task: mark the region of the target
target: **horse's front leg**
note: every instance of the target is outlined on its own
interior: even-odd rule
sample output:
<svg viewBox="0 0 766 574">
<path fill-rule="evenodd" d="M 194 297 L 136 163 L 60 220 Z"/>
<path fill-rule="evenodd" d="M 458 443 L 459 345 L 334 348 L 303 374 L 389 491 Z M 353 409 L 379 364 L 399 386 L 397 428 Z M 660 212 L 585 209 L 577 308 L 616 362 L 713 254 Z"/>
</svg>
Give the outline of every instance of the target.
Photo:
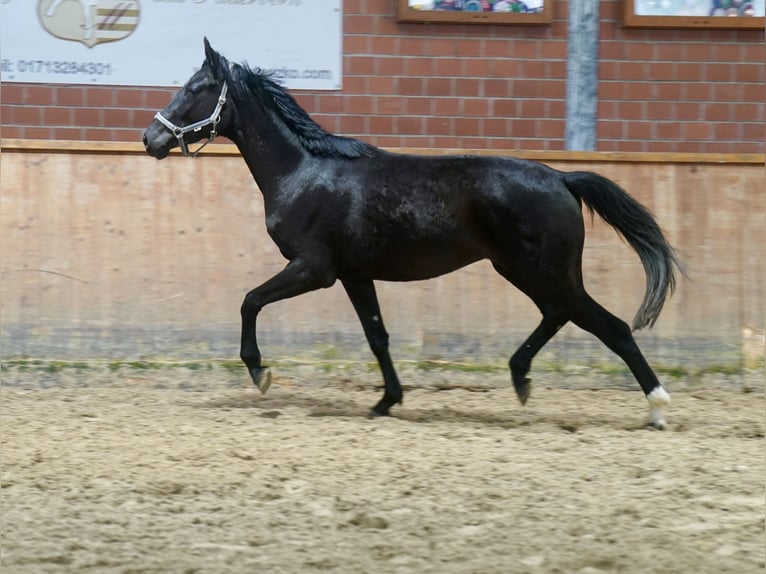
<svg viewBox="0 0 766 574">
<path fill-rule="evenodd" d="M 390 407 L 402 401 L 402 389 L 389 354 L 388 347 L 389 336 L 384 327 L 373 282 L 369 280 L 342 280 L 343 285 L 356 311 L 371 349 L 377 360 L 381 369 L 385 387 L 384 397 L 372 408 L 373 415 L 388 416 Z"/>
<path fill-rule="evenodd" d="M 242 327 L 240 357 L 247 367 L 253 381 L 262 393 L 266 392 L 270 384 L 270 375 L 268 368 L 261 364 L 261 355 L 257 342 L 256 327 L 257 317 L 262 308 L 271 303 L 296 296 L 317 289 L 331 286 L 334 282 L 336 277 L 333 273 L 322 270 L 307 264 L 301 260 L 297 259 L 292 261 L 279 273 L 261 285 L 250 291 L 245 297 L 241 307 Z"/>
</svg>

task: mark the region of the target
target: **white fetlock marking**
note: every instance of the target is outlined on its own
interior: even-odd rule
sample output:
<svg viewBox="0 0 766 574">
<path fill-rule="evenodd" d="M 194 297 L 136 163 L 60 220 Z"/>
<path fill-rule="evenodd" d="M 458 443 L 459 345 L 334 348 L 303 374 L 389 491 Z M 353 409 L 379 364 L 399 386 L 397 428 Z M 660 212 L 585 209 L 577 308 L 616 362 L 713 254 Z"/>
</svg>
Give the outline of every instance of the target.
<svg viewBox="0 0 766 574">
<path fill-rule="evenodd" d="M 661 407 L 670 403 L 670 397 L 663 387 L 658 386 L 646 396 L 650 406 L 650 421 L 651 425 L 658 429 L 665 429 L 667 425 L 662 412 Z"/>
</svg>

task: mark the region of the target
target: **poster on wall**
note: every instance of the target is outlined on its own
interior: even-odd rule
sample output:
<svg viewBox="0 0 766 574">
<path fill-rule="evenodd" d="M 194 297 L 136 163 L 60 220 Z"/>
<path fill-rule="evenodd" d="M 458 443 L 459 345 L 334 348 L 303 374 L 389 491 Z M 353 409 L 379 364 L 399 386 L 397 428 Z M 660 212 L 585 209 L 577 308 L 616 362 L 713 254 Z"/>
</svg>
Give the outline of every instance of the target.
<svg viewBox="0 0 766 574">
<path fill-rule="evenodd" d="M 342 88 L 342 0 L 0 0 L 0 82 L 166 86 L 181 86 L 203 61 L 203 37 L 207 37 L 215 48 L 231 60 L 273 72 L 276 79 L 290 89 L 335 90 Z"/>
<path fill-rule="evenodd" d="M 683 16 L 744 17 L 764 17 L 764 0 L 635 0 L 634 11 L 635 15 L 650 16 Z"/>
</svg>

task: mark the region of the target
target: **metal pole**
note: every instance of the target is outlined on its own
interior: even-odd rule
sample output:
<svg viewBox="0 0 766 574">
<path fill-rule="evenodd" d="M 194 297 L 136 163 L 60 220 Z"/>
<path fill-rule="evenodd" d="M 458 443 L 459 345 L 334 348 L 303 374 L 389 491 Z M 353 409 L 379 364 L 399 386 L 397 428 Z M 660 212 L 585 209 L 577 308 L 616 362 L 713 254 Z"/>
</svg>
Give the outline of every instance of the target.
<svg viewBox="0 0 766 574">
<path fill-rule="evenodd" d="M 569 0 L 568 34 L 567 97 L 565 146 L 567 150 L 592 151 L 596 149 L 596 127 L 598 68 L 599 0 Z"/>
</svg>

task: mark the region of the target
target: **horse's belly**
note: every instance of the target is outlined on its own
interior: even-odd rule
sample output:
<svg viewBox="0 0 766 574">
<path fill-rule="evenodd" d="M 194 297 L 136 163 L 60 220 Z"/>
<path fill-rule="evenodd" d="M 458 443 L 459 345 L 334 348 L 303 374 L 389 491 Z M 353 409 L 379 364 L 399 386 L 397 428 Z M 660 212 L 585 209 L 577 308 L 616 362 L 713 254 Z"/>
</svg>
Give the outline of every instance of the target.
<svg viewBox="0 0 766 574">
<path fill-rule="evenodd" d="M 402 250 L 393 250 L 378 254 L 359 265 L 359 270 L 368 278 L 376 280 L 395 281 L 410 281 L 427 279 L 449 273 L 472 263 L 484 257 L 477 249 L 467 249 L 463 246 L 447 245 L 442 244 L 437 246 L 425 245 L 414 245 Z"/>
</svg>

